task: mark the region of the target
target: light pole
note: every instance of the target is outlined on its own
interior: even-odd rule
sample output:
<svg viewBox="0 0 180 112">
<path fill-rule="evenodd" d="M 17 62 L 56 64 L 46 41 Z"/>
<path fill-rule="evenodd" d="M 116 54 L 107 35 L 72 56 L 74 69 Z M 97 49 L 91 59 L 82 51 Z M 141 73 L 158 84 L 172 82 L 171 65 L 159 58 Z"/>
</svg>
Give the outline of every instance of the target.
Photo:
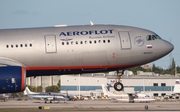
<svg viewBox="0 0 180 112">
<path fill-rule="evenodd" d="M 177 65 L 175 65 L 175 77 L 177 74 Z"/>
</svg>

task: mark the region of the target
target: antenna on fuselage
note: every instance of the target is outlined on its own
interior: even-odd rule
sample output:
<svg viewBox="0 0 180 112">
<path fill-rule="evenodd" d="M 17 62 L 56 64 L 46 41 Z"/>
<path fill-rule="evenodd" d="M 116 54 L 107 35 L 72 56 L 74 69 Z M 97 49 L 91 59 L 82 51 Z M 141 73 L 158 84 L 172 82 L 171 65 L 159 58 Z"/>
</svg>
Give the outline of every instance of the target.
<svg viewBox="0 0 180 112">
<path fill-rule="evenodd" d="M 91 21 L 90 20 L 90 25 L 93 26 L 95 24 Z"/>
</svg>

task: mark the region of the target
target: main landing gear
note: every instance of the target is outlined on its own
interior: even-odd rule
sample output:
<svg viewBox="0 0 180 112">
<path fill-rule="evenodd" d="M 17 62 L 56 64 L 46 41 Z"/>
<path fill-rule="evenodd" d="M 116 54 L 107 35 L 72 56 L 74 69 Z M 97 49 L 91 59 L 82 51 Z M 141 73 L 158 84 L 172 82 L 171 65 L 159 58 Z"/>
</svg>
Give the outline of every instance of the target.
<svg viewBox="0 0 180 112">
<path fill-rule="evenodd" d="M 114 85 L 114 89 L 117 91 L 122 91 L 124 87 L 122 83 L 120 81 L 122 74 L 123 76 L 123 71 L 119 72 L 118 70 L 117 73 L 118 80 Z"/>
</svg>

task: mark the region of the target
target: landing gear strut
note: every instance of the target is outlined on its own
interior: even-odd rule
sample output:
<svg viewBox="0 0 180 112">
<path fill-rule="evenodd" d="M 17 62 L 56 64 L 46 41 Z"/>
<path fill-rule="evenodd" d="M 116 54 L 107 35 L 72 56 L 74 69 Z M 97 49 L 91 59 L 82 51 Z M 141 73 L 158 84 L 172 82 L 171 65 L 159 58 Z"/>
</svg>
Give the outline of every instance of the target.
<svg viewBox="0 0 180 112">
<path fill-rule="evenodd" d="M 122 74 L 123 76 L 123 71 L 121 72 L 117 71 L 117 74 L 118 80 L 114 85 L 114 89 L 117 91 L 122 91 L 124 87 L 122 83 L 120 81 Z"/>
</svg>

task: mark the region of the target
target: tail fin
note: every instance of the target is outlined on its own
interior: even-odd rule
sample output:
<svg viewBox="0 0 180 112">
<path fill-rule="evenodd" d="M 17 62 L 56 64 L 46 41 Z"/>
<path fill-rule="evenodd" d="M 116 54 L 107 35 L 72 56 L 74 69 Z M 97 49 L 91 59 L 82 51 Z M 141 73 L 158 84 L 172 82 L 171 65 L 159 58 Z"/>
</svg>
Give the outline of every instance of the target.
<svg viewBox="0 0 180 112">
<path fill-rule="evenodd" d="M 180 93 L 180 80 L 178 80 L 180 79 L 176 80 L 174 88 L 174 91 L 172 92 L 176 93 Z"/>
<path fill-rule="evenodd" d="M 28 95 L 27 91 L 26 93 L 26 88 L 24 91 L 24 95 Z"/>
<path fill-rule="evenodd" d="M 32 92 L 30 91 L 28 87 L 26 87 L 25 90 L 27 94 L 38 94 L 34 92 Z"/>
<path fill-rule="evenodd" d="M 107 87 L 103 84 L 102 83 L 102 88 L 104 95 L 105 95 L 109 96 L 110 94 L 110 93 L 107 89 Z"/>
</svg>

